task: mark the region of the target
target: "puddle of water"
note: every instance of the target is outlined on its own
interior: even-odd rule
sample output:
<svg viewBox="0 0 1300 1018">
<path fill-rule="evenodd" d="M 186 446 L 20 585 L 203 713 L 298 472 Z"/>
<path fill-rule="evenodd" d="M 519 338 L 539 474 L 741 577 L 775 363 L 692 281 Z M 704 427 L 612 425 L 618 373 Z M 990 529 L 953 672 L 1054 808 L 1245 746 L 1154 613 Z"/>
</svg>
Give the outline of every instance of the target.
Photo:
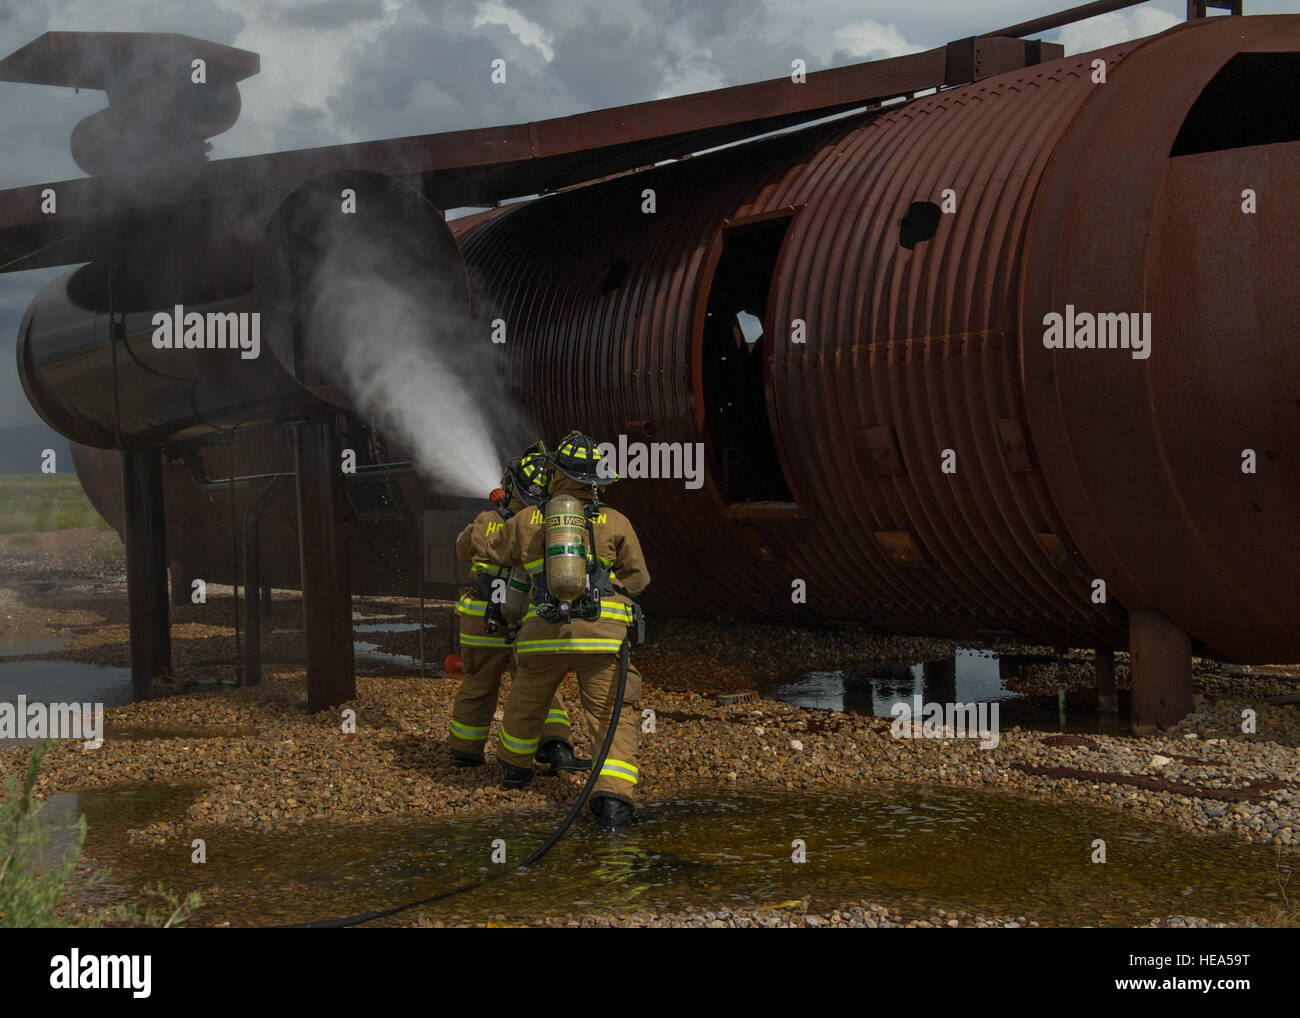
<svg viewBox="0 0 1300 1018">
<path fill-rule="evenodd" d="M 389 653 L 378 649 L 378 644 L 366 642 L 357 640 L 353 643 L 356 662 L 362 663 L 399 665 L 404 668 L 419 668 L 420 663 L 418 658 L 408 655 Z"/>
<path fill-rule="evenodd" d="M 0 702 L 16 703 L 18 695 L 23 694 L 29 703 L 58 703 L 81 702 L 102 703 L 106 707 L 127 704 L 133 701 L 130 669 L 59 660 L 0 662 Z"/>
<path fill-rule="evenodd" d="M 359 633 L 382 632 L 407 632 L 416 631 L 420 628 L 419 623 L 398 623 L 375 624 L 365 625 L 353 625 L 353 631 Z M 425 628 L 435 628 L 430 625 Z"/>
<path fill-rule="evenodd" d="M 0 703 L 6 703 L 17 709 L 19 695 L 23 696 L 27 707 L 36 704 L 102 704 L 105 708 L 130 703 L 133 699 L 130 669 L 99 666 L 59 660 L 49 661 L 0 662 Z M 0 740 L 0 748 L 34 745 L 37 740 L 17 737 Z"/>
<path fill-rule="evenodd" d="M 41 858 L 47 868 L 60 867 L 75 850 L 78 815 L 85 815 L 87 824 L 86 851 L 90 845 L 125 844 L 127 830 L 156 820 L 178 818 L 196 797 L 200 785 L 140 785 L 58 793 L 47 797 L 41 804 L 36 820 L 47 836 Z M 77 898 L 84 901 L 121 898 L 134 888 L 114 878 L 101 887 Z"/>
<path fill-rule="evenodd" d="M 518 922 L 594 911 L 716 909 L 807 898 L 820 907 L 870 898 L 915 913 L 937 906 L 1028 917 L 1047 925 L 1132 925 L 1174 913 L 1231 921 L 1262 910 L 1276 898 L 1272 859 L 1266 851 L 1224 838 L 1191 836 L 1180 830 L 1077 804 L 1047 804 L 1012 795 L 970 790 L 880 786 L 862 794 L 806 796 L 756 791 L 717 792 L 639 807 L 642 822 L 627 832 L 605 833 L 584 816 L 540 864 L 424 910 L 430 916 L 476 921 L 499 917 Z M 492 875 L 492 840 L 505 838 L 510 862 L 535 849 L 558 821 L 560 811 L 517 811 L 470 819 L 310 825 L 286 834 L 195 832 L 207 840 L 207 864 L 191 866 L 188 847 L 125 847 L 97 822 L 103 813 L 120 829 L 121 813 L 110 792 L 84 793 L 96 861 L 111 864 L 121 887 L 163 882 L 176 891 L 200 890 L 206 903 L 196 923 L 250 925 L 308 921 L 361 913 L 439 893 Z M 1095 838 L 1106 840 L 1107 863 L 1090 863 Z M 792 863 L 792 839 L 806 841 L 807 862 Z"/>
<path fill-rule="evenodd" d="M 1004 677 L 1022 669 L 1054 667 L 1054 658 L 1000 657 L 990 650 L 959 648 L 952 658 L 926 662 L 872 662 L 848 671 L 810 672 L 794 683 L 773 683 L 763 688 L 763 696 L 806 708 L 821 709 L 891 718 L 893 705 L 901 701 L 911 706 L 916 695 L 925 703 L 999 703 L 999 726 L 1004 729 L 1015 726 L 1076 732 L 1118 731 L 1118 715 L 1102 715 L 1093 708 L 1084 709 L 1071 702 L 1063 729 L 1059 723 L 1058 706 L 1055 697 L 1025 697 L 1007 688 Z"/>
<path fill-rule="evenodd" d="M 70 642 L 71 637 L 53 637 L 36 640 L 11 636 L 0 636 L 0 657 L 14 657 L 22 655 L 42 654 L 59 649 Z"/>
</svg>

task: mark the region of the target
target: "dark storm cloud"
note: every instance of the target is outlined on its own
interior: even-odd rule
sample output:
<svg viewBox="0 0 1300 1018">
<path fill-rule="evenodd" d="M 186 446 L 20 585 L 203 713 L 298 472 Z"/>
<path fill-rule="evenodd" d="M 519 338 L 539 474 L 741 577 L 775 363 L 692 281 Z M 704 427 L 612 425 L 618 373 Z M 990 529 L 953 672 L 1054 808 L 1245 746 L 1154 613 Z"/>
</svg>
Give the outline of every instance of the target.
<svg viewBox="0 0 1300 1018">
<path fill-rule="evenodd" d="M 383 0 L 320 0 L 312 3 L 286 9 L 279 16 L 284 23 L 305 27 L 325 29 L 334 29 L 358 22 L 372 20 L 382 16 L 384 12 Z"/>
</svg>

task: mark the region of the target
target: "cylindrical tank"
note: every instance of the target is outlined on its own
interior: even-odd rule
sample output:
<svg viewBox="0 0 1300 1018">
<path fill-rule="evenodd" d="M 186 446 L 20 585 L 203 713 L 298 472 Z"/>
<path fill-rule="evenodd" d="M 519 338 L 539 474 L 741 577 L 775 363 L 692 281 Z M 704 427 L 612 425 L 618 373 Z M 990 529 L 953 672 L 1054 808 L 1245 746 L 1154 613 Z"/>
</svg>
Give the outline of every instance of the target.
<svg viewBox="0 0 1300 1018">
<path fill-rule="evenodd" d="M 635 465 L 637 449 L 618 452 L 620 475 L 607 497 L 630 515 L 655 572 L 645 600 L 662 611 L 731 612 L 808 623 L 858 621 L 892 631 L 958 636 L 1013 634 L 1039 643 L 1122 647 L 1129 606 L 1161 610 L 1203 647 L 1230 660 L 1292 660 L 1300 656 L 1300 543 L 1288 537 L 1298 510 L 1300 346 L 1278 339 L 1296 332 L 1295 189 L 1300 145 L 1265 108 L 1227 122 L 1275 125 L 1275 135 L 1242 139 L 1254 147 L 1172 155 L 1177 137 L 1211 83 L 1239 52 L 1295 58 L 1300 17 L 1213 18 L 1154 38 L 1027 68 L 885 110 L 546 197 L 475 226 L 461 238 L 482 315 L 503 318 L 518 341 L 511 374 L 519 402 L 535 409 L 552 435 L 576 427 L 616 445 L 643 446 L 640 463 L 679 466 L 677 477 Z M 1042 314 L 1067 303 L 1095 312 L 1152 312 L 1158 336 L 1151 360 L 1135 361 L 1127 351 L 1071 351 L 1044 358 Z M 1298 76 L 1278 65 L 1263 103 L 1293 100 Z M 1244 190 L 1254 188 L 1271 202 L 1267 215 L 1242 216 Z M 1244 449 L 1260 462 L 1253 486 L 1240 484 Z M 1246 103 L 1254 70 L 1225 89 Z M 687 473 L 688 454 L 700 443 L 704 470 Z M 641 211 L 647 189 L 656 193 L 657 213 Z M 630 423 L 654 421 L 653 441 Z"/>
<path fill-rule="evenodd" d="M 548 500 L 544 511 L 545 541 L 544 567 L 548 593 L 557 601 L 571 603 L 577 600 L 587 590 L 588 542 L 585 511 L 582 501 L 572 495 L 562 494 L 553 496 Z"/>
</svg>

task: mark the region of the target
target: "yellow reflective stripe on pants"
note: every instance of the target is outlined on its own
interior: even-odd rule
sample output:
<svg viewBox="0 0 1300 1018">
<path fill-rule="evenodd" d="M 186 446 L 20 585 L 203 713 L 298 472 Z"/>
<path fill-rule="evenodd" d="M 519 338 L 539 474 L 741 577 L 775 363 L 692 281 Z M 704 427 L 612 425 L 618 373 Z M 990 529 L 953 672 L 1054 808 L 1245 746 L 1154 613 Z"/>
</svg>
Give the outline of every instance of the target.
<svg viewBox="0 0 1300 1018">
<path fill-rule="evenodd" d="M 548 712 L 546 724 L 559 724 L 567 726 L 571 726 L 569 717 L 565 710 L 552 708 Z"/>
<path fill-rule="evenodd" d="M 628 762 L 611 759 L 607 759 L 601 769 L 600 776 L 604 776 L 620 778 L 633 784 L 637 783 L 638 768 Z"/>
<path fill-rule="evenodd" d="M 475 727 L 463 724 L 453 719 L 451 723 L 451 731 L 453 735 L 466 741 L 485 741 L 488 736 L 490 726 Z"/>
<path fill-rule="evenodd" d="M 511 752 L 522 755 L 534 754 L 537 750 L 541 739 L 523 740 L 509 736 L 503 724 L 499 729 L 499 738 L 502 746 Z"/>
<path fill-rule="evenodd" d="M 475 635 L 462 632 L 458 638 L 462 647 L 502 647 L 507 645 L 504 635 Z"/>
<path fill-rule="evenodd" d="M 515 650 L 518 654 L 541 653 L 605 653 L 614 654 L 618 653 L 623 642 L 622 638 L 600 638 L 596 637 L 584 638 L 568 637 L 535 640 L 517 641 Z"/>
</svg>

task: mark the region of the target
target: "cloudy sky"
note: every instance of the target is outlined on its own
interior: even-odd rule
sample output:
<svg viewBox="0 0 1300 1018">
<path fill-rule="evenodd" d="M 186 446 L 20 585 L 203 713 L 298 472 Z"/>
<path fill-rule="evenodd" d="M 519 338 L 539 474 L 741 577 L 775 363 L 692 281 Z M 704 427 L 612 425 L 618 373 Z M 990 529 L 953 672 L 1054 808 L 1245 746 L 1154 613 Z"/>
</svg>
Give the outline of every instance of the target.
<svg viewBox="0 0 1300 1018">
<path fill-rule="evenodd" d="M 310 0 L 4 0 L 0 10 L 0 57 L 50 30 L 145 31 L 178 32 L 259 52 L 262 72 L 241 85 L 243 112 L 234 128 L 213 140 L 213 159 L 300 147 L 527 121 L 788 75 L 792 59 L 803 58 L 810 70 L 921 50 L 1074 5 L 1075 0 L 754 0 Z M 68 139 L 76 122 L 106 104 L 102 93 L 0 82 L 0 189 L 82 175 L 68 153 Z M 35 420 L 18 386 L 13 366 L 13 338 L 23 309 L 52 271 L 0 275 L 0 427 Z M 1048 35 L 1074 53 L 1163 30 L 1185 16 L 1185 0 L 1160 0 L 1129 11 L 1105 15 Z M 1300 10 L 1300 0 L 1245 0 L 1250 14 Z M 507 82 L 491 84 L 491 62 L 507 60 Z"/>
</svg>

